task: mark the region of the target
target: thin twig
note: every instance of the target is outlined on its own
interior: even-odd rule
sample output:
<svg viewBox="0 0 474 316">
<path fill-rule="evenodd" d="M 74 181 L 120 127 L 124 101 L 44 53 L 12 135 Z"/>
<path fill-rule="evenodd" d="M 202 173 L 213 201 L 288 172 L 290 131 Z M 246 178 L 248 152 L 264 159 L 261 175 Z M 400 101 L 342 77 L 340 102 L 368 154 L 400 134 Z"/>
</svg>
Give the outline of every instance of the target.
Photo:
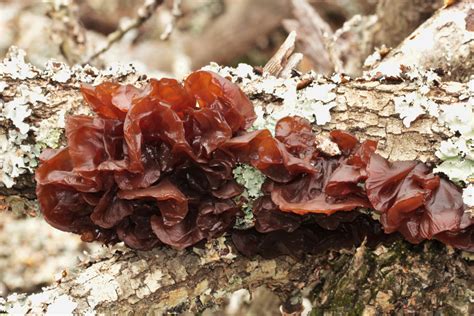
<svg viewBox="0 0 474 316">
<path fill-rule="evenodd" d="M 171 10 L 172 16 L 171 21 L 167 24 L 163 33 L 161 34 L 160 39 L 164 41 L 168 39 L 172 32 L 175 26 L 178 19 L 182 16 L 181 5 L 182 0 L 174 0 L 173 3 L 172 12 Z"/>
<path fill-rule="evenodd" d="M 83 64 L 89 63 L 108 50 L 109 50 L 112 45 L 120 40 L 130 31 L 139 27 L 152 17 L 157 8 L 165 1 L 163 0 L 146 0 L 143 6 L 138 9 L 138 13 L 136 18 L 132 21 L 124 26 L 119 26 L 119 28 L 108 36 L 106 45 L 91 55 Z"/>
</svg>

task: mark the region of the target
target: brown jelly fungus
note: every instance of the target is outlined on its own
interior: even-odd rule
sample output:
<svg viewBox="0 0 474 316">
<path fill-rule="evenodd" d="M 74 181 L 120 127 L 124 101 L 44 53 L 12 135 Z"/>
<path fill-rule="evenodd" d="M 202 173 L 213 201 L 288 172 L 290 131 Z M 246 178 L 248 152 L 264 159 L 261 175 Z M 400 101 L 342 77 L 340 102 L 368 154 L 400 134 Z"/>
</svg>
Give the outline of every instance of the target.
<svg viewBox="0 0 474 316">
<path fill-rule="evenodd" d="M 414 161 L 390 162 L 376 153 L 376 142 L 369 140 L 362 142 L 345 131 L 333 131 L 329 136 L 342 153 L 331 158 L 318 150 L 316 137 L 309 122 L 302 117 L 285 117 L 277 123 L 274 137 L 269 130 L 248 131 L 256 117 L 252 103 L 237 85 L 212 72 L 198 71 L 189 75 L 183 84 L 173 79 L 151 80 L 142 88 L 110 82 L 80 88 L 84 99 L 94 112 L 95 116 L 69 115 L 66 124 L 67 146 L 58 150 L 47 149 L 42 153 L 40 165 L 36 172 L 37 195 L 45 220 L 57 229 L 78 234 L 86 241 L 98 240 L 108 244 L 122 241 L 131 248 L 145 250 L 164 244 L 181 249 L 230 232 L 238 249 L 247 254 L 258 253 L 270 256 L 300 250 L 321 251 L 335 243 L 349 246 L 367 237 L 398 232 L 414 244 L 426 239 L 436 239 L 458 248 L 473 251 L 473 221 L 465 211 L 460 188 L 434 174 L 425 164 Z M 239 196 L 245 189 L 235 181 L 232 171 L 239 164 L 249 164 L 267 176 L 260 198 L 252 202 L 256 228 L 248 231 L 238 231 L 233 228 L 242 207 Z M 361 213 L 361 208 L 380 213 L 380 224 Z"/>
</svg>

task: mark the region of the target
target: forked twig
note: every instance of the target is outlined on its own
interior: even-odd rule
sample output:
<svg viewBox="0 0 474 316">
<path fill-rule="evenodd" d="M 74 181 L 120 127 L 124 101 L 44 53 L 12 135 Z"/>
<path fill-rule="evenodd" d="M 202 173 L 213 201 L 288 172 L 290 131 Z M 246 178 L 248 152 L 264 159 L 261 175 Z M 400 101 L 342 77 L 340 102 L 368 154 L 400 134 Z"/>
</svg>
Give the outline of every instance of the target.
<svg viewBox="0 0 474 316">
<path fill-rule="evenodd" d="M 125 25 L 119 26 L 119 28 L 108 36 L 106 45 L 91 55 L 83 64 L 87 64 L 94 60 L 99 56 L 109 50 L 112 45 L 120 40 L 130 31 L 139 27 L 152 17 L 157 8 L 165 1 L 163 0 L 146 0 L 143 6 L 138 9 L 138 14 L 136 18 L 129 23 Z"/>
</svg>

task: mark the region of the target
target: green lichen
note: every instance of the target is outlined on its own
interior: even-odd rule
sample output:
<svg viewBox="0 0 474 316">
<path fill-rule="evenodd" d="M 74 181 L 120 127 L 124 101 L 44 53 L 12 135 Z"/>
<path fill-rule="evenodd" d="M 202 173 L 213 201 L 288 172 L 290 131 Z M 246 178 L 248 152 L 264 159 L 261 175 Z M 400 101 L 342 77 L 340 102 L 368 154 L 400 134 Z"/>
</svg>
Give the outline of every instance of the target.
<svg viewBox="0 0 474 316">
<path fill-rule="evenodd" d="M 40 122 L 38 127 L 35 131 L 36 139 L 36 144 L 39 150 L 46 148 L 58 148 L 62 145 L 60 142 L 64 132 L 66 111 L 65 109 L 61 109 L 57 114 L 47 119 Z"/>
<path fill-rule="evenodd" d="M 464 202 L 469 206 L 473 206 L 474 203 L 471 192 L 474 179 L 474 80 L 471 80 L 468 85 L 470 97 L 467 102 L 448 105 L 442 105 L 439 120 L 443 123 L 455 134 L 455 136 L 442 142 L 439 148 L 436 152 L 436 156 L 442 160 L 442 163 L 437 166 L 433 171 L 446 174 L 453 182 L 465 187 L 463 197 Z"/>
<path fill-rule="evenodd" d="M 466 181 L 470 178 L 474 178 L 474 161 L 455 157 L 444 161 L 434 169 L 434 172 L 440 172 L 445 174 L 454 182 L 461 184 Z"/>
<path fill-rule="evenodd" d="M 254 216 L 253 218 L 252 207 L 253 203 L 256 199 L 262 195 L 261 187 L 265 180 L 265 176 L 261 172 L 255 168 L 251 166 L 242 164 L 238 166 L 233 170 L 233 174 L 235 179 L 238 183 L 244 187 L 244 192 L 236 198 L 237 202 L 242 203 L 242 208 L 244 215 L 238 218 L 236 224 L 236 228 L 247 228 L 253 226 Z"/>
</svg>

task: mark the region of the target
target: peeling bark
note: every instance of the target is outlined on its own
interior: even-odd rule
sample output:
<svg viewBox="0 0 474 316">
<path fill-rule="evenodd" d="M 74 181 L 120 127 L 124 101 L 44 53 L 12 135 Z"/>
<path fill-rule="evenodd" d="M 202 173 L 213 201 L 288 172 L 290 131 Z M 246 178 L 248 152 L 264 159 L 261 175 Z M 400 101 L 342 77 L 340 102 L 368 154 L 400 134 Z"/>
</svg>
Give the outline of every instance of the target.
<svg viewBox="0 0 474 316">
<path fill-rule="evenodd" d="M 305 0 L 292 0 L 293 12 L 295 19 L 283 21 L 283 24 L 288 31 L 296 31 L 303 53 L 312 61 L 314 70 L 320 73 L 328 75 L 335 71 L 342 72 L 342 66 L 340 61 L 334 52 L 333 44 L 331 38 L 333 35 L 331 28 L 311 5 Z"/>
</svg>

